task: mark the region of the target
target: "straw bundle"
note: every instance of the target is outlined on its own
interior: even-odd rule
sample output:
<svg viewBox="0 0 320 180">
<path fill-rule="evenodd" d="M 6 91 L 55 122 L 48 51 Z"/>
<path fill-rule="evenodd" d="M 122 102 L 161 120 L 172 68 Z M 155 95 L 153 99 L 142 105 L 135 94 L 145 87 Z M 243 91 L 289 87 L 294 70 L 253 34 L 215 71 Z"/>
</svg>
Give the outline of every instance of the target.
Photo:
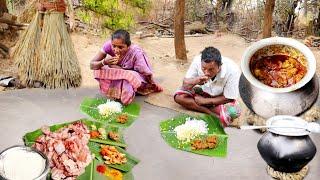
<svg viewBox="0 0 320 180">
<path fill-rule="evenodd" d="M 37 0 L 34 0 L 30 1 L 26 7 L 18 16 L 18 21 L 21 22 L 27 23 L 31 22 L 37 11 L 35 5 L 36 7 Z"/>
<path fill-rule="evenodd" d="M 46 12 L 37 12 L 34 19 L 27 30 L 17 44 L 14 54 L 14 59 L 18 68 L 18 73 L 22 82 L 30 86 L 35 81 L 39 81 L 43 82 L 45 88 L 62 88 L 79 87 L 81 84 L 81 75 L 80 68 L 72 42 L 67 30 L 67 28 L 64 22 L 64 17 L 65 5 L 63 0 L 50 1 L 40 0 L 42 7 L 40 8 Z"/>
<path fill-rule="evenodd" d="M 267 172 L 269 175 L 275 179 L 284 180 L 303 180 L 306 176 L 308 174 L 309 168 L 310 167 L 306 166 L 299 171 L 300 172 L 290 173 L 280 172 L 273 169 L 272 167 L 268 166 L 267 167 Z"/>
<path fill-rule="evenodd" d="M 313 122 L 319 119 L 320 119 L 320 108 L 318 104 L 316 104 L 304 114 L 304 119 L 309 122 Z"/>
<path fill-rule="evenodd" d="M 13 57 L 15 64 L 18 68 L 18 74 L 20 79 L 22 83 L 28 86 L 31 86 L 33 82 L 34 81 L 38 80 L 39 60 L 39 45 L 41 33 L 41 29 L 40 25 L 41 21 L 41 17 L 42 15 L 38 13 L 36 13 L 36 15 L 26 31 L 24 32 L 22 36 L 17 43 L 13 53 Z"/>
<path fill-rule="evenodd" d="M 41 63 L 39 74 L 40 80 L 45 84 L 46 88 L 56 88 L 61 87 L 65 88 L 74 87 L 79 87 L 81 84 L 81 72 L 71 39 L 68 33 L 67 28 L 64 22 L 64 18 L 63 13 L 52 12 L 50 13 L 45 13 L 44 17 L 42 33 L 40 45 L 40 49 L 42 50 L 40 54 L 40 65 Z"/>
</svg>

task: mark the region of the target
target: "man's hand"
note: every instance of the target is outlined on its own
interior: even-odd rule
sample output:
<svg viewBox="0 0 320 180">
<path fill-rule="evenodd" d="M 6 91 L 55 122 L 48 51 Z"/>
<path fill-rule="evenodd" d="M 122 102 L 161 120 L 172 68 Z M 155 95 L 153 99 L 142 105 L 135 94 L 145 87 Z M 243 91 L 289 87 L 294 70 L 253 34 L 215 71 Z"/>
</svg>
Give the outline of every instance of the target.
<svg viewBox="0 0 320 180">
<path fill-rule="evenodd" d="M 186 89 L 190 90 L 196 85 L 201 85 L 205 84 L 208 80 L 209 78 L 206 76 L 198 76 L 200 77 L 190 78 L 185 78 L 183 82 L 183 88 Z"/>
<path fill-rule="evenodd" d="M 195 102 L 199 105 L 206 105 L 210 104 L 210 99 L 209 98 L 205 98 L 199 95 L 195 95 L 194 100 L 195 98 Z"/>
<path fill-rule="evenodd" d="M 207 76 L 203 75 L 204 76 L 199 76 L 197 80 L 197 84 L 200 85 L 202 85 L 206 83 L 209 79 Z"/>
</svg>

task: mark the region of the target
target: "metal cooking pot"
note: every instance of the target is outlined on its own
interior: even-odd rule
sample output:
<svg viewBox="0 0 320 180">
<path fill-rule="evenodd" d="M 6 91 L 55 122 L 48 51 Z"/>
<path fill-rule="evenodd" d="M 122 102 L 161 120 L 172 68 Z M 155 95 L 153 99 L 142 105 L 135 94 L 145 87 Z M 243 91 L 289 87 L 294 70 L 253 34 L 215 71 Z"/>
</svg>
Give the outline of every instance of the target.
<svg viewBox="0 0 320 180">
<path fill-rule="evenodd" d="M 240 77 L 239 88 L 240 95 L 243 101 L 249 109 L 264 118 L 269 118 L 276 115 L 300 115 L 309 109 L 314 103 L 317 100 L 319 92 L 319 79 L 315 73 L 316 69 L 316 61 L 314 55 L 308 47 L 296 40 L 290 38 L 276 37 L 264 39 L 254 43 L 246 49 L 241 61 L 242 76 Z M 289 87 L 283 88 L 275 88 L 264 84 L 254 77 L 250 69 L 250 61 L 252 57 L 261 57 L 275 55 L 279 55 L 283 54 L 294 57 L 304 57 L 307 65 L 307 71 L 304 77 L 297 83 Z"/>
<path fill-rule="evenodd" d="M 283 93 L 273 93 L 256 87 L 249 82 L 242 73 L 240 78 L 239 89 L 240 95 L 245 105 L 252 111 L 258 115 L 264 118 L 270 118 L 276 115 L 299 115 L 308 110 L 314 103 L 317 100 L 319 92 L 319 79 L 316 74 L 306 85 L 299 89 L 291 92 Z"/>
<path fill-rule="evenodd" d="M 266 91 L 273 93 L 282 93 L 291 92 L 300 88 L 307 84 L 311 80 L 315 74 L 316 70 L 316 60 L 313 54 L 309 48 L 303 44 L 296 40 L 290 38 L 276 37 L 266 38 L 254 43 L 249 47 L 246 50 L 242 58 L 241 63 L 241 67 L 243 74 L 250 83 L 255 86 Z M 297 83 L 289 87 L 281 88 L 275 88 L 264 84 L 257 79 L 253 76 L 250 70 L 250 60 L 253 55 L 256 55 L 257 51 L 264 53 L 267 55 L 275 55 L 280 54 L 286 52 L 286 48 L 288 52 L 289 52 L 289 56 L 294 55 L 300 56 L 304 56 L 307 62 L 307 71 L 304 77 Z M 284 52 L 273 52 L 272 50 L 268 52 L 263 50 L 275 45 L 281 45 L 285 48 L 280 48 Z"/>
</svg>

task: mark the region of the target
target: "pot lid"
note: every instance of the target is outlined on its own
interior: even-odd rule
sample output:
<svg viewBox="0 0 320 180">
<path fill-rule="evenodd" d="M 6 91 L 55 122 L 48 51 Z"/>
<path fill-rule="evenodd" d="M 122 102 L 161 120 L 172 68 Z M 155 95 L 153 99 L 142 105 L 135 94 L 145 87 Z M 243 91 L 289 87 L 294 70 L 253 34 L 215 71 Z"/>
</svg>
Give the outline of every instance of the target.
<svg viewBox="0 0 320 180">
<path fill-rule="evenodd" d="M 288 136 L 303 136 L 308 135 L 312 132 L 308 131 L 308 130 L 311 124 L 312 125 L 314 124 L 309 123 L 303 119 L 298 117 L 285 115 L 277 115 L 279 116 L 275 116 L 268 119 L 266 123 L 267 126 L 277 126 L 277 128 L 268 128 L 268 132 L 269 131 L 276 134 Z M 289 128 L 292 127 L 299 127 L 302 129 L 296 128 Z M 285 127 L 283 128 L 280 127 Z"/>
</svg>

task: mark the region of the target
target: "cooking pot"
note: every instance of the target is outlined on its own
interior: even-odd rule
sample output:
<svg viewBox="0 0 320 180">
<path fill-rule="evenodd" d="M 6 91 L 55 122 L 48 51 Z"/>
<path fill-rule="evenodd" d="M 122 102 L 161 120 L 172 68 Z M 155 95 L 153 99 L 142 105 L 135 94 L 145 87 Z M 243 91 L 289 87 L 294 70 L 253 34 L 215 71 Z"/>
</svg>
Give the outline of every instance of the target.
<svg viewBox="0 0 320 180">
<path fill-rule="evenodd" d="M 281 37 L 272 37 L 270 38 L 266 38 L 254 43 L 246 49 L 241 61 L 241 68 L 244 76 L 250 83 L 256 87 L 272 93 L 282 93 L 291 92 L 300 88 L 304 86 L 312 79 L 315 74 L 316 70 L 316 60 L 313 54 L 309 48 L 300 42 L 294 39 Z M 277 88 L 273 87 L 267 85 L 255 78 L 250 69 L 250 62 L 252 57 L 260 57 L 271 56 L 274 55 L 286 55 L 297 58 L 305 58 L 307 66 L 307 71 L 304 77 L 298 82 L 288 87 L 281 88 Z"/>
<path fill-rule="evenodd" d="M 271 128 L 262 136 L 257 145 L 260 154 L 267 164 L 275 170 L 277 171 L 289 173 L 298 172 L 312 160 L 316 153 L 316 147 L 309 135 L 311 133 L 306 130 L 290 128 Z M 275 116 L 267 120 L 267 126 L 274 126 L 305 127 L 309 123 L 300 118 L 292 116 L 281 115 L 279 116 Z"/>
</svg>

